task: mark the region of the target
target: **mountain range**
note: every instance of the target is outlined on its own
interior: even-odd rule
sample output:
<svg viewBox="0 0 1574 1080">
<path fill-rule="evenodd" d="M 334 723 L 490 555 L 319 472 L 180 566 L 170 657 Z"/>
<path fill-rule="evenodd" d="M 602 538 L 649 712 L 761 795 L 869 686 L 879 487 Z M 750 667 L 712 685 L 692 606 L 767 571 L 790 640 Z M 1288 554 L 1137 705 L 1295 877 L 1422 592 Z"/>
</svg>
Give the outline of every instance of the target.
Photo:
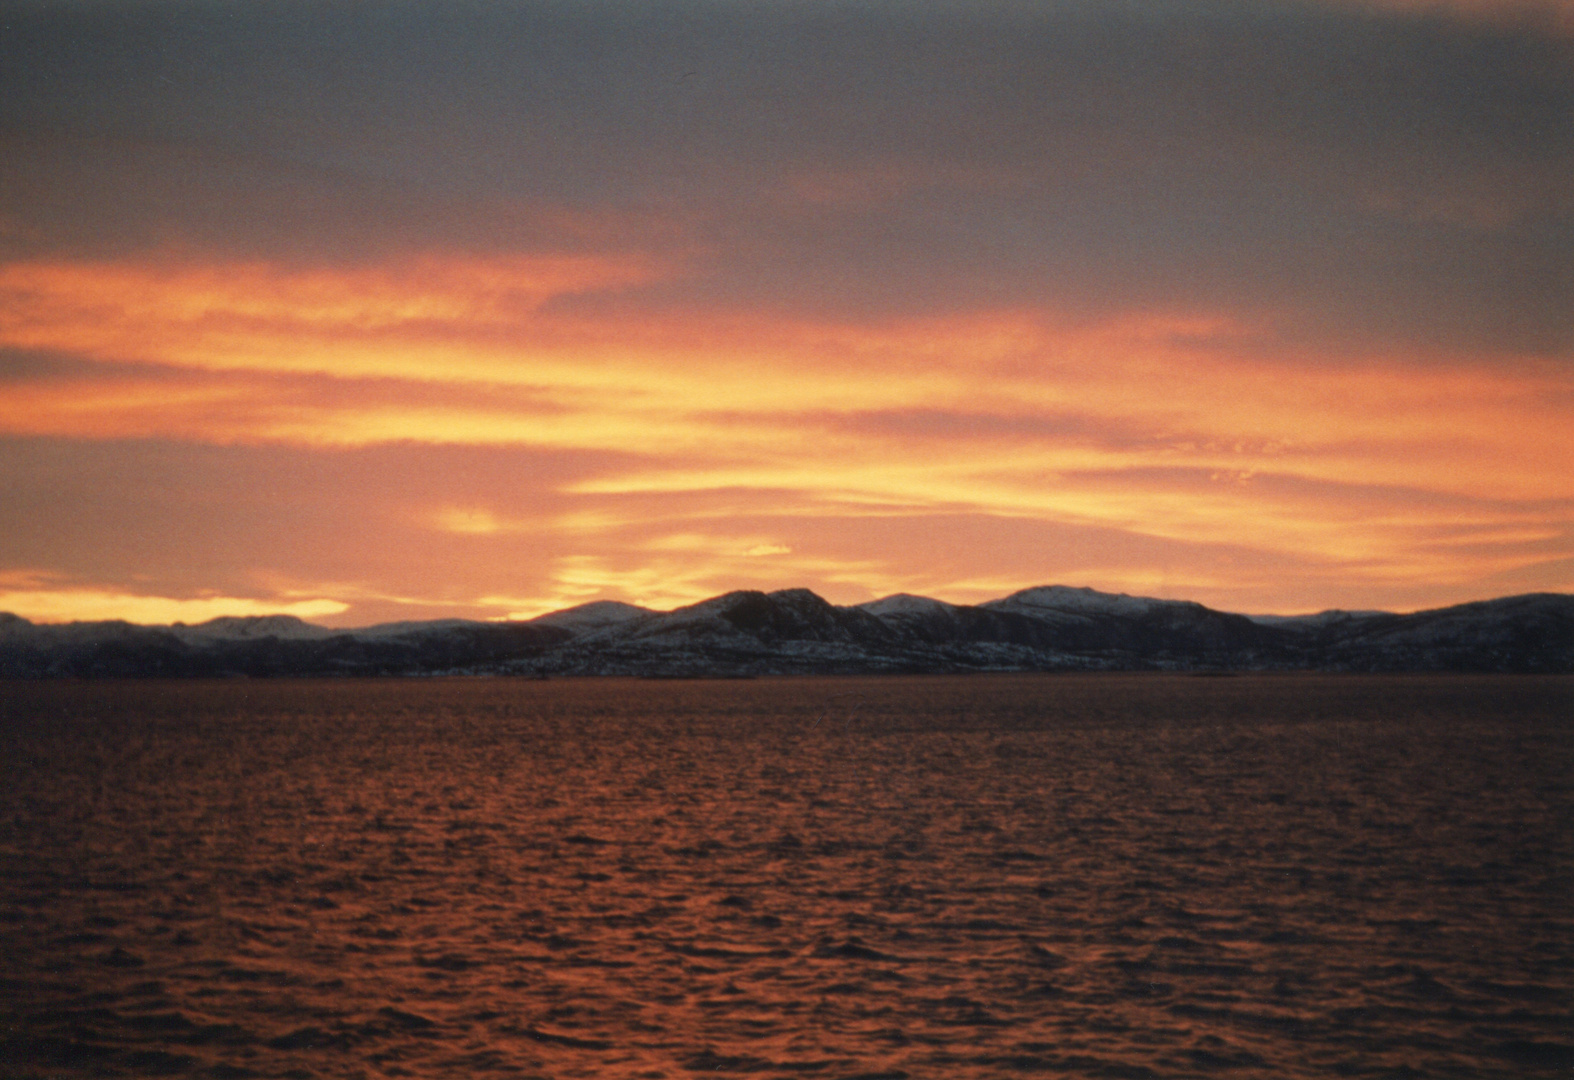
<svg viewBox="0 0 1574 1080">
<path fill-rule="evenodd" d="M 973 606 L 902 594 L 852 606 L 835 606 L 807 589 L 732 592 L 666 613 L 609 600 L 593 602 L 521 622 L 449 620 L 392 623 L 358 629 L 330 629 L 284 615 L 218 618 L 198 625 L 142 626 L 119 621 L 40 624 L 0 612 L 0 677 L 285 676 L 486 674 L 540 676 L 738 677 L 768 674 L 1120 670 L 1232 671 L 1259 670 L 1574 672 L 1574 594 L 1528 594 L 1411 613 L 1328 611 L 1306 616 L 1252 616 L 1220 612 L 1192 602 L 1138 597 L 1056 585 L 1029 589 Z"/>
</svg>

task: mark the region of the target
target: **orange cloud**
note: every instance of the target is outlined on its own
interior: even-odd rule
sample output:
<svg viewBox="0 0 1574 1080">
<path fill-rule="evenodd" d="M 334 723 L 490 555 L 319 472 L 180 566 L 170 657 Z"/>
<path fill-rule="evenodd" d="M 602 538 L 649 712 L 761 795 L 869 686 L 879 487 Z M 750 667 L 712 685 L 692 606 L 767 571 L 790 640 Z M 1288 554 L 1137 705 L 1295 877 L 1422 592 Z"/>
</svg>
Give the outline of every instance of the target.
<svg viewBox="0 0 1574 1080">
<path fill-rule="evenodd" d="M 10 431 L 98 436 L 167 434 L 216 440 L 261 439 L 343 446 L 399 440 L 650 450 L 707 449 L 719 458 L 813 455 L 814 448 L 865 459 L 872 439 L 815 423 L 813 416 L 924 410 L 1020 419 L 1069 412 L 1085 419 L 1084 427 L 1141 431 L 1146 445 L 1090 449 L 1084 439 L 970 436 L 959 441 L 1003 452 L 1014 471 L 1180 463 L 1240 470 L 1272 468 L 1328 478 L 1441 485 L 1450 490 L 1517 484 L 1526 495 L 1567 489 L 1558 449 L 1568 447 L 1567 377 L 1557 368 L 1379 356 L 1331 363 L 1316 357 L 1279 356 L 1268 328 L 1209 313 L 1135 314 L 1086 325 L 1065 325 L 1040 312 L 1010 311 L 862 324 L 825 324 L 726 312 L 605 317 L 541 312 L 547 295 L 637 280 L 644 269 L 580 260 L 525 264 L 433 258 L 383 269 L 296 272 L 251 265 L 176 271 L 118 264 L 13 264 L 0 270 L 0 344 L 215 371 L 214 379 L 137 381 L 136 377 L 15 387 L 0 408 L 0 424 Z M 359 398 L 232 379 L 243 375 L 326 376 L 360 385 Z M 448 388 L 441 392 L 381 393 L 371 380 Z M 507 387 L 530 392 L 530 402 L 486 400 Z M 986 452 L 973 455 L 974 471 L 989 470 Z M 454 401 L 454 389 L 469 386 L 470 400 Z"/>
<path fill-rule="evenodd" d="M 911 587 L 899 564 L 922 557 L 923 535 L 895 532 L 903 547 L 877 557 L 813 545 L 790 533 L 718 529 L 729 516 L 859 515 L 897 519 L 942 513 L 1050 522 L 1198 545 L 1249 545 L 1369 580 L 1461 582 L 1536 566 L 1573 518 L 1574 384 L 1565 366 L 1543 360 L 1383 354 L 1327 357 L 1278 341 L 1270 314 L 1135 310 L 1094 321 L 1023 309 L 833 323 L 766 313 L 643 308 L 633 298 L 582 308 L 553 301 L 648 284 L 676 270 L 637 258 L 428 258 L 343 270 L 121 262 L 23 262 L 0 266 L 0 344 L 92 359 L 60 376 L 13 380 L 0 397 L 0 432 L 85 438 L 154 437 L 348 448 L 405 442 L 617 452 L 625 463 L 551 488 L 561 512 L 543 517 L 473 501 L 436 503 L 415 513 L 416 527 L 478 545 L 546 537 L 561 552 L 598 535 L 613 547 L 556 557 L 530 590 L 473 602 L 518 613 L 607 594 L 668 607 L 735 584 L 811 580 L 864 592 Z M 710 522 L 669 508 L 708 492 Z M 636 536 L 626 507 L 663 504 Z M 1139 570 L 1110 566 L 1105 584 L 1147 581 Z M 958 594 L 986 587 L 976 570 L 953 576 Z"/>
<path fill-rule="evenodd" d="M 655 269 L 646 258 L 575 255 L 514 256 L 482 259 L 429 255 L 382 265 L 355 267 L 288 267 L 259 262 L 213 264 L 196 261 L 17 261 L 0 267 L 0 295 L 7 297 L 8 331 L 26 343 L 30 332 L 54 337 L 64 316 L 97 315 L 102 337 L 85 332 L 84 341 L 110 345 L 121 340 L 116 331 L 150 325 L 199 327 L 252 323 L 282 325 L 297 331 L 322 326 L 374 330 L 394 326 L 461 320 L 474 324 L 507 320 L 534 309 L 552 297 L 617 287 L 652 279 Z"/>
</svg>

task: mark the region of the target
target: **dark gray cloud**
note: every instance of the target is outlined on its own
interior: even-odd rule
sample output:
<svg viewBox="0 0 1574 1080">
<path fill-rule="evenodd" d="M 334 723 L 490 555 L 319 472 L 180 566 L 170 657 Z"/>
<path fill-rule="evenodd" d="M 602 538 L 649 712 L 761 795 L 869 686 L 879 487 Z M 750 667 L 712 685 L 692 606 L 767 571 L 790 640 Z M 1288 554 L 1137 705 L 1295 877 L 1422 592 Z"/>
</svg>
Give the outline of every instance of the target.
<svg viewBox="0 0 1574 1080">
<path fill-rule="evenodd" d="M 0 250 L 126 251 L 167 244 L 305 260 L 367 257 L 404 246 L 485 249 L 625 243 L 700 249 L 691 279 L 646 295 L 646 304 L 764 305 L 842 315 L 991 305 L 1210 307 L 1275 311 L 1288 333 L 1317 339 L 1388 340 L 1467 350 L 1566 352 L 1574 333 L 1574 43 L 1548 19 L 1465 19 L 1307 4 L 1203 1 L 1183 4 L 609 4 L 437 5 L 25 4 L 9 7 L 0 36 Z M 563 212 L 617 216 L 618 238 Z"/>
</svg>

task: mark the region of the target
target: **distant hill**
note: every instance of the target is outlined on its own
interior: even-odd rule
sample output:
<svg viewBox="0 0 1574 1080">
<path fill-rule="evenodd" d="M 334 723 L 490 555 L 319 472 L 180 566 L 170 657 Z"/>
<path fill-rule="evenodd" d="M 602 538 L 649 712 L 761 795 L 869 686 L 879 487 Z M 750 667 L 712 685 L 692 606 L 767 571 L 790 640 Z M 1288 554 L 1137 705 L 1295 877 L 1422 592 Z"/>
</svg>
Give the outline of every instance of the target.
<svg viewBox="0 0 1574 1080">
<path fill-rule="evenodd" d="M 835 606 L 806 589 L 732 592 L 666 613 L 603 600 L 521 622 L 404 622 L 350 630 L 327 629 L 287 616 L 217 619 L 194 626 L 139 626 L 119 621 L 40 624 L 0 613 L 0 677 L 267 676 L 479 674 L 701 677 L 804 673 L 1133 670 L 1261 670 L 1574 672 L 1574 595 L 1530 594 L 1407 614 L 1332 611 L 1308 616 L 1249 616 L 1216 611 L 1199 604 L 1047 585 L 974 606 L 902 594 L 855 606 Z"/>
</svg>

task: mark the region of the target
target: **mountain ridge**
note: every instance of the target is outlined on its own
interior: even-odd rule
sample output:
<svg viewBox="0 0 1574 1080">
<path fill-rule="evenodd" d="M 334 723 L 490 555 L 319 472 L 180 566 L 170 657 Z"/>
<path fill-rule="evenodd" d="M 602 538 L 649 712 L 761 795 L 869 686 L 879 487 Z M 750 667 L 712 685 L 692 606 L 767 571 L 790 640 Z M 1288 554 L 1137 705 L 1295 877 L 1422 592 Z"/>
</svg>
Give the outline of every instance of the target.
<svg viewBox="0 0 1574 1080">
<path fill-rule="evenodd" d="M 782 674 L 1117 670 L 1261 670 L 1574 672 L 1574 594 L 1530 593 L 1404 614 L 1335 610 L 1300 616 L 1252 616 L 1214 610 L 1196 602 L 1105 593 L 1088 588 L 1050 584 L 970 606 L 901 593 L 856 605 L 835 606 L 807 589 L 735 590 L 666 612 L 612 601 L 594 601 L 522 621 L 486 622 L 450 619 L 333 630 L 286 615 L 223 617 L 195 625 L 141 626 L 120 620 L 43 625 L 0 612 L 0 677 L 421 675 L 444 674 L 719 676 Z"/>
</svg>

